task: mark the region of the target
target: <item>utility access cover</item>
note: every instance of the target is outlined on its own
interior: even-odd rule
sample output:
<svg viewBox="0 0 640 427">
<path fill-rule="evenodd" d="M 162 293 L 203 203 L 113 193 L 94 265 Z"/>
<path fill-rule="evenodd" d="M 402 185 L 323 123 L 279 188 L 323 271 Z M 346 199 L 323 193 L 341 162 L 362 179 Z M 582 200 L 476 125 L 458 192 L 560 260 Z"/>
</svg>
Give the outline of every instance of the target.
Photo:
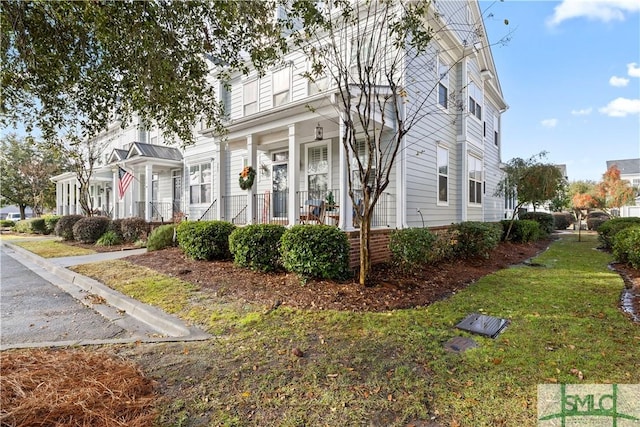
<svg viewBox="0 0 640 427">
<path fill-rule="evenodd" d="M 508 325 L 509 321 L 506 319 L 498 318 L 473 312 L 455 326 L 458 328 L 470 332 L 494 338 Z"/>
</svg>

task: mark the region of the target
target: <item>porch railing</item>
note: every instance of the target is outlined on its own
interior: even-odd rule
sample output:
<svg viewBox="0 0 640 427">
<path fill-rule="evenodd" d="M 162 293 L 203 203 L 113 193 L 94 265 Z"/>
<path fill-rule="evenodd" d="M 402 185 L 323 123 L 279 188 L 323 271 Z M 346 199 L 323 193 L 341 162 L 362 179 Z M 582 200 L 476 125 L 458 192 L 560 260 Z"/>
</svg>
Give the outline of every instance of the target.
<svg viewBox="0 0 640 427">
<path fill-rule="evenodd" d="M 255 212 L 254 223 L 265 224 L 273 224 L 288 225 L 289 221 L 288 220 L 287 208 L 288 204 L 288 190 L 283 191 L 269 192 L 254 195 L 255 207 Z"/>
<path fill-rule="evenodd" d="M 172 222 L 182 215 L 181 200 L 175 200 L 171 202 L 150 202 L 149 205 L 151 216 L 152 221 L 168 222 Z"/>
<path fill-rule="evenodd" d="M 197 221 L 205 220 L 209 221 L 211 220 L 215 220 L 215 208 L 217 203 L 217 199 L 215 199 L 210 205 L 209 207 L 200 212 L 196 211 L 197 212 Z M 194 217 L 193 215 L 192 213 L 192 217 Z"/>
<path fill-rule="evenodd" d="M 382 193 L 379 198 L 374 209 L 372 217 L 371 226 L 373 228 L 378 228 L 391 227 L 391 225 L 394 221 L 395 206 L 393 202 L 393 195 L 388 193 Z M 357 202 L 358 208 L 362 199 L 362 191 L 354 191 L 354 195 Z M 359 224 L 354 208 L 353 211 L 353 225 L 355 228 L 359 228 Z"/>
<path fill-rule="evenodd" d="M 234 196 L 222 196 L 221 200 L 223 204 L 223 216 L 221 219 L 237 225 L 243 225 L 248 223 L 247 204 L 247 195 L 236 195 Z"/>
</svg>

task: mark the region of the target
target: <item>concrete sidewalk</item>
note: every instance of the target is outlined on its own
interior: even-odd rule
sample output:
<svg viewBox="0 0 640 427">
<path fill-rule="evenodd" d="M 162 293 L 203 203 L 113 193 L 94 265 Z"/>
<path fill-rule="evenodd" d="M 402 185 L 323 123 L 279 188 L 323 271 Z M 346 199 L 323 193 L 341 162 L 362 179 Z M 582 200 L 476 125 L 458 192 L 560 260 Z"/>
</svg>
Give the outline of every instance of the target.
<svg viewBox="0 0 640 427">
<path fill-rule="evenodd" d="M 187 325 L 179 319 L 149 305 L 140 302 L 118 292 L 95 280 L 74 272 L 66 268 L 70 266 L 121 258 L 136 254 L 144 253 L 146 249 L 99 253 L 89 255 L 46 259 L 32 253 L 16 245 L 4 241 L 0 242 L 6 249 L 7 254 L 15 259 L 43 278 L 101 314 L 125 329 L 137 332 L 134 338 L 126 339 L 92 341 L 76 340 L 69 342 L 58 342 L 13 344 L 8 346 L 0 345 L 0 351 L 9 348 L 19 348 L 39 346 L 60 346 L 140 341 L 147 342 L 204 340 L 212 337 L 199 329 Z M 107 304 L 92 304 L 87 299 L 87 295 L 94 295 Z"/>
</svg>

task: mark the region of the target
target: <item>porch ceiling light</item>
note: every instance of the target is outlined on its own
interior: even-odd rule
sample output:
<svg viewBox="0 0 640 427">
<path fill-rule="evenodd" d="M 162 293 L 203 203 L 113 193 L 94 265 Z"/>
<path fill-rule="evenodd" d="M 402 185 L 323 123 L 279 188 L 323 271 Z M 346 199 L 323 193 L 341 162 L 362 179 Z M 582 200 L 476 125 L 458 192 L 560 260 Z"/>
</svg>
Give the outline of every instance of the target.
<svg viewBox="0 0 640 427">
<path fill-rule="evenodd" d="M 318 124 L 315 128 L 315 140 L 323 140 L 323 127 L 321 127 L 319 123 Z"/>
</svg>

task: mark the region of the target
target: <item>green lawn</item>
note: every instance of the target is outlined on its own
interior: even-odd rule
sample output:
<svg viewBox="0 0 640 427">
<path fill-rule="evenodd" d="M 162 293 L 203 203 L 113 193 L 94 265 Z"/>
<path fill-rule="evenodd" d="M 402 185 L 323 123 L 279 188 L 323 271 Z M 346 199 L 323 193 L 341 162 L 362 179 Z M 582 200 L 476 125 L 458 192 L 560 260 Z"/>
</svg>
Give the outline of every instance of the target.
<svg viewBox="0 0 640 427">
<path fill-rule="evenodd" d="M 353 425 L 400 426 L 433 418 L 442 425 L 486 426 L 510 425 L 531 426 L 536 424 L 536 388 L 538 383 L 640 383 L 640 326 L 629 321 L 617 307 L 623 283 L 619 276 L 607 268 L 611 255 L 595 250 L 596 236 L 586 236 L 578 243 L 575 236 L 565 236 L 534 261 L 542 267 L 518 266 L 490 275 L 450 298 L 425 308 L 378 313 L 358 313 L 327 311 L 303 311 L 280 308 L 272 311 L 241 302 L 221 302 L 225 297 L 212 295 L 191 285 L 121 261 L 76 267 L 77 271 L 97 278 L 113 287 L 202 326 L 219 337 L 206 342 L 145 345 L 116 348 L 122 355 L 135 358 L 147 373 L 161 381 L 163 395 L 160 425 L 295 426 Z M 512 324 L 496 339 L 473 336 L 480 346 L 461 355 L 446 353 L 442 345 L 453 336 L 469 336 L 452 326 L 472 311 L 508 318 Z M 291 353 L 296 347 L 305 355 L 299 358 Z"/>
<path fill-rule="evenodd" d="M 44 258 L 49 258 L 75 256 L 87 255 L 97 253 L 93 250 L 67 245 L 63 241 L 50 239 L 36 240 L 19 240 L 5 239 L 15 245 L 19 246 Z"/>
</svg>

